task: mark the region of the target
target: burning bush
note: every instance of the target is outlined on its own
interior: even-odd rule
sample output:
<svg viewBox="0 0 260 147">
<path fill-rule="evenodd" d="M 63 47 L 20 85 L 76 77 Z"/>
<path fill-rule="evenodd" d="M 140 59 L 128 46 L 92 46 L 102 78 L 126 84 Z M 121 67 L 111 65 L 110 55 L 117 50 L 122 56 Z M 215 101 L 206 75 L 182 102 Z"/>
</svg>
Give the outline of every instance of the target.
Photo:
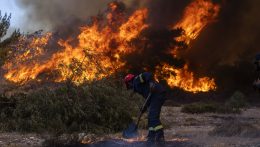
<svg viewBox="0 0 260 147">
<path fill-rule="evenodd" d="M 32 92 L 26 95 L 24 94 L 14 96 L 9 99 L 5 99 L 5 102 L 12 103 L 14 104 L 11 106 L 6 105 L 0 108 L 1 109 L 0 122 L 1 130 L 6 130 L 33 132 L 53 132 L 57 133 L 85 131 L 89 133 L 91 132 L 96 133 L 111 132 L 118 131 L 126 127 L 127 124 L 131 121 L 131 117 L 137 109 L 138 111 L 135 98 L 130 99 L 130 94 L 126 91 L 118 86 L 114 80 L 103 80 L 89 84 L 85 84 L 81 86 L 68 86 L 64 85 L 55 89 L 45 88 Z M 0 102 L 3 102 L 4 98 L 1 98 Z"/>
</svg>

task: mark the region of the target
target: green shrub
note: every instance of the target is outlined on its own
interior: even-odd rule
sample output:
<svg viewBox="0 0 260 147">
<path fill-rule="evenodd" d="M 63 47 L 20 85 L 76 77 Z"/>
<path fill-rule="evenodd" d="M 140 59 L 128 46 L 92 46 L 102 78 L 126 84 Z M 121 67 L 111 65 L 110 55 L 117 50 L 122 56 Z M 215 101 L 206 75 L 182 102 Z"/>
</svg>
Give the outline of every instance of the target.
<svg viewBox="0 0 260 147">
<path fill-rule="evenodd" d="M 247 103 L 245 95 L 239 91 L 236 91 L 230 98 L 226 103 L 225 105 L 229 108 L 233 110 L 232 111 L 236 112 L 240 112 L 242 108 L 244 108 L 248 106 L 248 103 Z"/>
<path fill-rule="evenodd" d="M 19 95 L 15 96 L 15 107 L 6 107 L 4 111 L 1 111 L 0 122 L 1 130 L 10 131 L 9 130 L 27 132 L 52 132 L 56 133 L 75 132 L 80 132 L 85 131 L 89 133 L 103 133 L 119 131 L 126 127 L 131 121 L 133 116 L 135 116 L 138 109 L 137 104 L 141 99 L 136 97 L 134 98 L 130 98 L 130 93 L 110 80 L 104 80 L 79 86 L 64 85 L 53 90 L 49 88 L 45 88 L 33 92 L 27 95 Z"/>
</svg>

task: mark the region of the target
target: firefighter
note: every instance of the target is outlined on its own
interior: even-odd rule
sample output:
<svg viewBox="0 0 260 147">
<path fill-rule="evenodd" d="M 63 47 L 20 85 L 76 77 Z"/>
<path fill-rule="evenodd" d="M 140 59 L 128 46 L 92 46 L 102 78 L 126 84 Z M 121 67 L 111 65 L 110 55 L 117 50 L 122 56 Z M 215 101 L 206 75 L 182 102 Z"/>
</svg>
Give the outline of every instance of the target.
<svg viewBox="0 0 260 147">
<path fill-rule="evenodd" d="M 257 75 L 256 79 L 253 84 L 253 85 L 255 89 L 260 91 L 260 53 L 256 55 L 254 65 L 255 63 Z"/>
<path fill-rule="evenodd" d="M 128 90 L 130 89 L 146 98 L 147 98 L 150 93 L 151 95 L 150 99 L 148 102 L 145 108 L 146 108 L 142 113 L 146 112 L 148 109 L 148 126 L 149 130 L 147 138 L 147 143 L 152 145 L 153 144 L 163 144 L 164 142 L 164 134 L 163 127 L 160 120 L 160 115 L 161 109 L 166 99 L 166 91 L 164 87 L 160 84 L 154 80 L 152 74 L 148 72 L 145 72 L 141 74 L 136 76 L 132 74 L 128 74 L 125 78 L 124 81 Z"/>
</svg>

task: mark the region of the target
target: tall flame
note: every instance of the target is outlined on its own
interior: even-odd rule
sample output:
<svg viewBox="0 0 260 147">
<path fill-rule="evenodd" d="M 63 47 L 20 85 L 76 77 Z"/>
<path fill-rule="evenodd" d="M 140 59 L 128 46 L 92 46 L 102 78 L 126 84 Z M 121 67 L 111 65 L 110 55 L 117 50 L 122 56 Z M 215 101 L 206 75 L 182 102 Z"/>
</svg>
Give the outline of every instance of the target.
<svg viewBox="0 0 260 147">
<path fill-rule="evenodd" d="M 57 43 L 65 49 L 52 55 L 50 59 L 41 63 L 36 60 L 32 60 L 30 54 L 26 52 L 20 56 L 16 57 L 15 61 L 25 60 L 25 61 L 31 60 L 29 62 L 7 62 L 3 67 L 8 71 L 5 75 L 5 78 L 16 83 L 24 83 L 37 78 L 37 76 L 43 72 L 50 70 L 55 70 L 59 71 L 60 76 L 54 81 L 59 82 L 64 81 L 67 79 L 71 79 L 75 84 L 80 84 L 86 81 L 90 81 L 108 76 L 124 65 L 124 62 L 120 60 L 120 57 L 125 54 L 132 52 L 127 42 L 134 38 L 144 29 L 149 26 L 145 22 L 148 11 L 147 9 L 141 9 L 136 11 L 120 26 L 118 30 L 114 30 L 113 26 L 106 25 L 105 27 L 101 28 L 98 21 L 94 21 L 93 25 L 89 26 L 85 26 L 81 28 L 81 32 L 78 37 L 79 43 L 75 48 L 69 44 L 70 40 L 65 41 L 61 40 Z M 36 38 L 31 41 L 29 47 L 25 47 L 26 50 L 43 50 L 51 35 L 47 35 L 47 36 Z M 116 10 L 116 5 L 110 5 L 112 10 Z M 111 43 L 117 44 L 114 48 L 111 47 Z M 111 17 L 107 17 L 109 23 Z M 111 16 L 111 13 L 107 14 Z M 109 56 L 108 54 L 113 54 Z M 114 59 L 110 57 L 114 57 Z"/>
<path fill-rule="evenodd" d="M 117 2 L 109 3 L 109 9 L 104 18 L 93 18 L 92 24 L 80 28 L 80 33 L 76 38 L 78 43 L 73 45 L 71 42 L 75 39 L 61 40 L 58 41 L 61 50 L 51 54 L 46 52 L 48 43 L 52 41 L 52 34 L 48 34 L 39 36 L 24 36 L 15 47 L 19 48 L 11 54 L 15 56 L 2 67 L 6 70 L 5 78 L 10 81 L 15 83 L 24 84 L 29 81 L 37 79 L 42 73 L 51 73 L 54 77 L 54 82 L 61 82 L 70 79 L 76 84 L 100 79 L 108 76 L 123 68 L 126 63 L 122 57 L 138 51 L 133 47 L 130 42 L 141 34 L 142 31 L 149 27 L 146 21 L 148 14 L 148 9 L 145 8 L 137 10 L 129 16 L 125 13 L 121 11 Z M 184 31 L 182 35 L 176 41 L 182 41 L 190 46 L 192 40 L 196 39 L 200 33 L 207 25 L 215 20 L 218 15 L 220 7 L 209 0 L 194 0 L 185 10 L 183 17 L 179 22 L 170 28 L 173 29 L 182 28 Z M 186 91 L 195 92 L 204 92 L 215 89 L 216 85 L 213 79 L 207 77 L 199 78 L 195 78 L 194 74 L 189 71 L 188 65 L 181 69 L 178 69 L 166 63 L 156 67 L 156 77 L 161 77 L 166 80 L 169 86 L 182 88 Z M 173 51 L 178 58 L 178 48 L 174 48 Z"/>
<path fill-rule="evenodd" d="M 185 42 L 189 47 L 191 42 L 191 41 L 196 39 L 202 30 L 210 23 L 216 20 L 216 18 L 219 14 L 220 6 L 211 2 L 211 0 L 195 0 L 189 5 L 185 9 L 183 17 L 177 24 L 172 27 L 173 29 L 182 28 L 184 32 L 181 36 L 177 38 L 177 41 L 181 41 Z M 195 78 L 194 73 L 190 72 L 187 63 L 183 69 L 178 69 L 174 67 L 167 64 L 163 64 L 162 66 L 157 66 L 156 76 L 161 75 L 165 75 L 161 77 L 167 81 L 168 85 L 173 88 L 174 87 L 178 87 L 187 91 L 195 93 L 200 92 L 205 92 L 216 89 L 216 85 L 214 79 L 207 77 L 199 78 Z M 179 49 L 175 48 L 171 51 L 175 57 L 178 57 L 178 53 Z"/>
<path fill-rule="evenodd" d="M 186 7 L 183 17 L 177 24 L 173 26 L 174 29 L 178 28 L 182 28 L 184 30 L 184 34 L 179 38 L 177 39 L 180 41 L 184 41 L 189 45 L 192 40 L 196 39 L 202 30 L 210 23 L 215 21 L 219 13 L 220 7 L 218 4 L 214 4 L 210 1 L 212 0 L 195 0 L 195 1 L 191 3 L 188 7 Z"/>
</svg>

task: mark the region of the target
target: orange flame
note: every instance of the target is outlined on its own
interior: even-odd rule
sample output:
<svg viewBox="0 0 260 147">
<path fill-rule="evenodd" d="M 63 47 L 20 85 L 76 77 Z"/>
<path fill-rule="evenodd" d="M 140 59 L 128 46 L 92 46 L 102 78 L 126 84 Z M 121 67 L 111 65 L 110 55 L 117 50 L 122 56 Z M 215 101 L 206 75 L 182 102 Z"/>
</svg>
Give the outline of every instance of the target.
<svg viewBox="0 0 260 147">
<path fill-rule="evenodd" d="M 197 79 L 195 78 L 193 73 L 188 71 L 188 66 L 186 65 L 181 69 L 177 69 L 167 64 L 165 64 L 161 67 L 157 67 L 156 75 L 163 75 L 162 78 L 167 81 L 168 85 L 172 88 L 177 87 L 183 89 L 183 90 L 195 93 L 200 92 L 206 92 L 210 90 L 214 90 L 216 89 L 216 85 L 214 79 L 211 79 L 207 77 L 199 78 Z"/>
<path fill-rule="evenodd" d="M 192 40 L 196 39 L 202 30 L 210 23 L 215 21 L 219 13 L 220 7 L 218 4 L 214 4 L 210 1 L 212 0 L 195 0 L 195 1 L 191 3 L 188 7 L 186 7 L 183 17 L 177 24 L 173 26 L 174 29 L 178 28 L 182 28 L 184 30 L 184 34 L 179 38 L 178 37 L 178 41 L 183 41 L 187 43 L 189 45 Z"/>
<path fill-rule="evenodd" d="M 59 71 L 59 77 L 54 81 L 59 82 L 64 81 L 67 79 L 71 79 L 76 84 L 80 84 L 84 82 L 103 78 L 110 75 L 125 64 L 120 59 L 122 55 L 132 52 L 127 42 L 134 38 L 144 29 L 149 26 L 145 22 L 148 11 L 147 9 L 141 9 L 134 12 L 125 23 L 120 26 L 118 30 L 114 31 L 112 27 L 108 25 L 102 28 L 99 27 L 99 22 L 95 21 L 92 26 L 86 26 L 81 28 L 81 32 L 78 37 L 79 43 L 75 48 L 69 44 L 70 40 L 65 41 L 59 40 L 59 45 L 65 49 L 52 55 L 50 59 L 41 63 L 36 60 L 30 60 L 29 53 L 26 52 L 14 60 L 19 61 L 30 61 L 30 63 L 23 62 L 17 63 L 7 62 L 3 67 L 8 71 L 5 75 L 5 78 L 15 83 L 25 83 L 31 80 L 36 79 L 39 74 L 49 70 L 55 70 Z M 33 39 L 30 44 L 30 50 L 43 50 L 50 37 L 48 34 L 47 36 Z M 116 44 L 115 48 L 111 48 L 111 41 Z M 112 9 L 116 9 L 115 5 L 111 5 Z M 36 55 L 31 55 L 36 58 Z M 110 57 L 114 57 L 114 59 Z"/>
<path fill-rule="evenodd" d="M 28 43 L 27 41 L 28 37 L 21 37 L 19 41 L 19 43 L 16 47 L 17 51 L 14 55 L 13 59 L 5 64 L 3 68 L 9 71 L 6 75 L 5 73 L 5 78 L 11 81 L 16 83 L 28 80 L 29 79 L 35 79 L 39 73 L 41 67 L 39 63 L 36 61 L 28 63 L 28 61 L 32 61 L 31 60 L 44 54 L 44 50 L 43 47 L 47 44 L 49 39 L 52 35 L 51 33 L 47 33 L 47 34 L 41 37 L 33 37 L 31 41 Z M 35 66 L 32 68 L 26 66 L 23 66 L 22 63 L 26 65 L 32 64 Z"/>
<path fill-rule="evenodd" d="M 131 46 L 131 40 L 137 38 L 142 31 L 150 26 L 146 22 L 148 13 L 148 9 L 140 9 L 135 11 L 131 16 L 127 17 L 125 12 L 117 11 L 119 6 L 116 2 L 109 5 L 110 8 L 103 20 L 96 18 L 92 25 L 84 26 L 80 28 L 81 31 L 77 38 L 79 44 L 75 45 L 71 45 L 72 39 L 64 40 L 59 40 L 57 44 L 63 49 L 46 57 L 48 55 L 45 51 L 46 46 L 52 37 L 51 33 L 40 37 L 35 37 L 28 42 L 26 36 L 22 42 L 22 39 L 16 47 L 19 48 L 18 52 L 13 53 L 15 57 L 10 61 L 6 62 L 3 67 L 6 71 L 5 78 L 10 81 L 15 83 L 24 84 L 31 80 L 37 79 L 42 73 L 50 72 L 55 75 L 54 80 L 56 82 L 61 82 L 70 79 L 76 84 L 97 80 L 109 76 L 117 71 L 125 65 L 125 61 L 122 60 L 122 57 L 129 54 L 137 51 L 137 49 Z M 219 11 L 219 5 L 213 3 L 209 0 L 194 0 L 185 10 L 183 17 L 176 25 L 173 25 L 172 29 L 181 28 L 185 31 L 184 32 L 181 37 L 177 38 L 177 41 L 183 41 L 189 45 L 191 41 L 197 38 L 200 33 L 208 24 L 216 19 Z M 188 64 L 182 69 L 177 69 L 165 63 L 163 66 L 157 66 L 156 76 L 165 75 L 163 78 L 172 87 L 178 87 L 190 92 L 204 92 L 216 89 L 216 85 L 213 79 L 206 77 L 197 79 L 192 72 L 188 72 Z M 178 57 L 178 48 L 173 49 L 174 55 Z"/>
<path fill-rule="evenodd" d="M 185 42 L 189 47 L 191 42 L 191 41 L 196 39 L 203 29 L 210 23 L 216 20 L 216 18 L 219 14 L 220 6 L 211 2 L 211 0 L 194 0 L 191 4 L 186 7 L 183 17 L 177 24 L 173 26 L 173 29 L 182 28 L 184 32 L 181 36 L 175 40 Z M 162 67 L 157 66 L 156 76 L 165 75 L 161 77 L 167 82 L 170 87 L 178 87 L 186 91 L 195 93 L 200 92 L 205 92 L 216 89 L 216 85 L 214 79 L 207 77 L 199 78 L 195 78 L 193 72 L 190 72 L 187 63 L 182 69 L 178 69 L 174 67 L 164 63 Z M 171 52 L 174 57 L 178 57 L 179 51 L 181 49 L 175 48 Z"/>
<path fill-rule="evenodd" d="M 119 32 L 120 37 L 125 39 L 126 41 L 130 41 L 131 39 L 136 38 L 137 35 L 143 30 L 148 27 L 148 25 L 142 23 L 144 22 L 148 11 L 147 9 L 142 9 L 144 10 L 137 10 L 134 15 L 130 17 L 127 23 L 123 24 L 120 28 L 120 34 Z"/>
</svg>

